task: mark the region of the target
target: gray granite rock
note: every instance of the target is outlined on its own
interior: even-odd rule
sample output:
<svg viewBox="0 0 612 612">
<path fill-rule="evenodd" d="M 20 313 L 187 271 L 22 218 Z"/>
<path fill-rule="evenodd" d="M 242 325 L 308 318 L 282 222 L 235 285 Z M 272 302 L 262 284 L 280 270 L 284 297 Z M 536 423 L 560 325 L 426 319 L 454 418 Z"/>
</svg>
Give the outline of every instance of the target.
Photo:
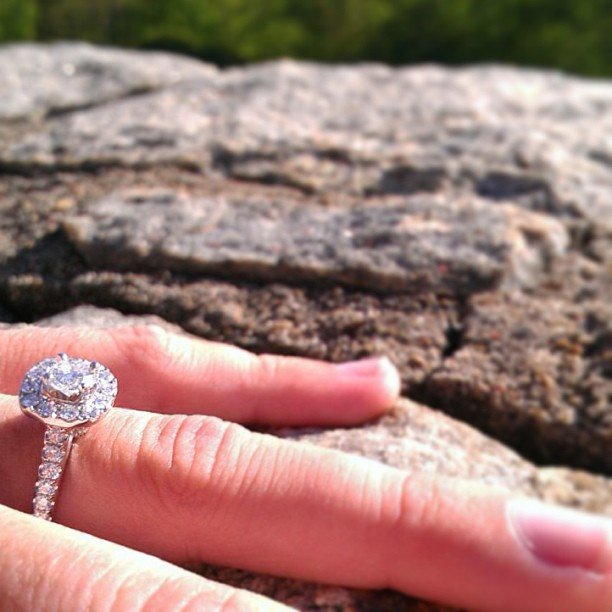
<svg viewBox="0 0 612 612">
<path fill-rule="evenodd" d="M 557 289 L 535 297 L 515 294 L 477 296 L 471 302 L 470 311 L 463 319 L 461 337 L 455 352 L 425 378 L 415 393 L 421 400 L 467 420 L 545 464 L 558 463 L 593 468 L 604 473 L 612 473 L 612 460 L 608 451 L 612 443 L 612 282 L 597 278 L 601 297 L 597 300 L 587 294 L 584 287 L 575 302 L 560 300 Z"/>
<path fill-rule="evenodd" d="M 535 277 L 555 258 L 565 251 L 568 241 L 565 229 L 557 220 L 510 205 L 490 206 L 486 201 L 468 197 L 449 199 L 443 196 L 414 196 L 395 201 L 373 201 L 346 209 L 260 199 L 234 200 L 223 197 L 200 199 L 188 198 L 174 191 L 116 193 L 87 207 L 84 213 L 63 221 L 69 238 L 91 268 L 136 271 L 161 269 L 190 274 L 203 273 L 268 281 L 290 279 L 294 282 L 338 283 L 394 293 L 421 293 L 429 291 L 463 295 L 502 285 L 533 285 Z"/>
<path fill-rule="evenodd" d="M 612 151 L 607 135 L 612 123 L 612 86 L 608 83 L 574 79 L 557 74 L 498 67 L 478 67 L 452 70 L 433 66 L 395 69 L 382 66 L 328 67 L 285 61 L 248 68 L 238 68 L 180 82 L 147 95 L 72 113 L 52 120 L 0 145 L 0 164 L 10 168 L 81 168 L 167 164 L 187 165 L 210 174 L 259 182 L 293 185 L 307 192 L 369 194 L 438 191 L 445 187 L 465 188 L 495 200 L 519 199 L 526 206 L 566 216 L 612 221 L 609 198 Z M 80 48 L 61 47 L 47 50 L 51 60 L 79 56 Z M 74 90 L 56 77 L 53 81 L 71 96 Z M 30 92 L 46 79 L 38 77 L 26 89 Z M 105 54 L 105 50 L 91 50 L 92 56 Z M 112 79 L 97 84 L 99 90 Z"/>
<path fill-rule="evenodd" d="M 217 72 L 214 67 L 186 58 L 163 53 L 146 53 L 108 48 L 95 47 L 86 43 L 56 43 L 51 45 L 33 44 L 8 45 L 0 49 L 0 120 L 21 120 L 67 113 L 74 110 L 99 106 L 114 100 L 158 90 L 181 81 L 209 77 Z"/>
<path fill-rule="evenodd" d="M 152 315 L 126 315 L 112 308 L 101 308 L 90 305 L 82 305 L 36 321 L 36 325 L 42 327 L 64 327 L 83 326 L 106 329 L 138 325 L 154 325 L 163 327 L 178 334 L 181 329 L 170 324 L 162 318 Z M 15 327 L 18 323 L 10 326 Z"/>
</svg>

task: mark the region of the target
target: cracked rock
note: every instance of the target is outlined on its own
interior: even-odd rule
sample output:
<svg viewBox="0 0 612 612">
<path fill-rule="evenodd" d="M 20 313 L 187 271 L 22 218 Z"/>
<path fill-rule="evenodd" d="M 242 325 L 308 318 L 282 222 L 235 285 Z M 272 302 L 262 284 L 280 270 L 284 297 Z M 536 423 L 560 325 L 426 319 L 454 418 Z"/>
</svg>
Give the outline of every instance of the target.
<svg viewBox="0 0 612 612">
<path fill-rule="evenodd" d="M 474 197 L 414 196 L 395 201 L 370 202 L 347 209 L 258 200 L 192 199 L 171 191 L 153 193 L 141 192 L 134 194 L 119 192 L 89 206 L 84 214 L 64 220 L 64 228 L 71 241 L 93 269 L 168 270 L 179 273 L 212 274 L 269 281 L 290 279 L 294 282 L 334 283 L 394 293 L 422 293 L 427 291 L 465 295 L 502 285 L 531 285 L 550 260 L 562 254 L 568 245 L 564 225 L 554 219 L 509 205 L 492 206 Z"/>
<path fill-rule="evenodd" d="M 574 303 L 560 299 L 556 291 L 535 298 L 521 295 L 482 295 L 473 300 L 470 313 L 464 321 L 461 343 L 455 352 L 427 376 L 416 395 L 426 402 L 465 419 L 544 464 L 561 463 L 612 473 L 612 461 L 609 450 L 612 440 L 612 311 L 610 304 L 612 286 L 601 283 L 600 297 L 579 296 L 580 302 Z"/>
<path fill-rule="evenodd" d="M 31 47 L 10 47 L 3 53 L 17 56 L 31 54 L 55 67 L 32 75 L 22 83 L 17 60 L 4 78 L 14 112 L 33 113 L 32 108 L 53 106 L 50 90 L 69 99 L 56 105 L 66 108 L 91 105 L 91 85 L 117 100 L 112 104 L 78 110 L 4 140 L 0 147 L 0 165 L 18 172 L 38 168 L 84 168 L 170 164 L 195 168 L 207 174 L 265 183 L 291 185 L 309 193 L 396 194 L 438 191 L 444 188 L 468 189 L 495 201 L 518 200 L 523 206 L 571 219 L 589 219 L 612 224 L 611 188 L 612 146 L 607 135 L 612 127 L 612 84 L 567 77 L 560 74 L 499 67 L 446 68 L 427 66 L 394 69 L 382 66 L 337 67 L 285 61 L 223 71 L 161 54 L 152 63 L 146 54 L 66 46 L 45 47 L 45 55 Z M 85 55 L 83 87 L 73 86 L 73 77 L 62 76 L 62 65 L 77 62 Z M 133 99 L 121 99 L 132 89 L 154 91 Z M 91 83 L 86 66 L 109 66 L 100 70 Z M 16 88 L 7 86 L 15 80 L 22 84 Z"/>
</svg>

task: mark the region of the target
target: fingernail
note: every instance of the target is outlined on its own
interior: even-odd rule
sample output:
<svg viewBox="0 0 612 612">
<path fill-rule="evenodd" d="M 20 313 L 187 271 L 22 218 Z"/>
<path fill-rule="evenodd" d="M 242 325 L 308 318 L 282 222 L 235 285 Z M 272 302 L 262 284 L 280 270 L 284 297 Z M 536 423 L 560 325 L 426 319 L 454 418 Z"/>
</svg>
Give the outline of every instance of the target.
<svg viewBox="0 0 612 612">
<path fill-rule="evenodd" d="M 335 368 L 341 373 L 352 378 L 368 378 L 380 381 L 388 394 L 391 400 L 400 394 L 401 386 L 401 381 L 399 373 L 397 369 L 387 357 L 372 357 L 359 360 L 336 364 Z"/>
<path fill-rule="evenodd" d="M 392 363 L 385 357 L 371 357 L 363 359 L 336 364 L 336 369 L 341 372 L 352 376 L 367 377 L 377 376 L 386 374 L 389 369 L 396 370 Z"/>
<path fill-rule="evenodd" d="M 353 376 L 360 376 L 368 377 L 379 374 L 381 370 L 381 361 L 389 361 L 385 358 L 372 357 L 363 359 L 336 364 L 336 369 L 341 372 Z"/>
<path fill-rule="evenodd" d="M 602 517 L 526 499 L 511 499 L 507 505 L 507 515 L 519 540 L 536 559 L 551 566 L 558 567 L 578 568 L 597 573 L 603 573 L 609 570 L 612 563 L 612 520 Z"/>
</svg>

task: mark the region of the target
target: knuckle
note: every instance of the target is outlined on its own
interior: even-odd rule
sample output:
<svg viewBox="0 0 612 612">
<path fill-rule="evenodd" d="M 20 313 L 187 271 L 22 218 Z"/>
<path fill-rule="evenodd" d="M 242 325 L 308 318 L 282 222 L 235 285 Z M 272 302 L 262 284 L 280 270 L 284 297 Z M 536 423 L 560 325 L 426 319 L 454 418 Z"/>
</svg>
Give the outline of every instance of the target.
<svg viewBox="0 0 612 612">
<path fill-rule="evenodd" d="M 263 421 L 262 416 L 265 411 L 260 394 L 252 392 L 254 389 L 273 388 L 277 386 L 280 379 L 281 357 L 274 355 L 267 354 L 255 355 L 250 354 L 244 363 L 244 367 L 238 373 L 238 383 L 250 397 L 248 412 L 248 420 L 255 423 Z"/>
<path fill-rule="evenodd" d="M 120 327 L 109 330 L 110 339 L 114 344 L 120 356 L 131 364 L 135 362 L 138 366 L 155 364 L 167 357 L 170 333 L 161 327 L 149 325 L 138 325 L 130 327 Z"/>
<path fill-rule="evenodd" d="M 109 337 L 121 370 L 129 372 L 137 373 L 140 380 L 144 381 L 144 386 L 150 390 L 154 388 L 154 392 L 147 394 L 147 409 L 156 410 L 166 405 L 166 397 L 165 386 L 160 383 L 165 372 L 169 369 L 172 356 L 170 351 L 171 333 L 161 327 L 150 325 L 139 325 L 131 327 L 120 327 L 109 330 Z"/>
<path fill-rule="evenodd" d="M 209 507 L 214 503 L 215 495 L 231 483 L 231 457 L 239 443 L 236 439 L 238 427 L 214 417 L 195 415 L 174 415 L 154 418 L 146 426 L 138 451 L 138 468 L 142 481 L 153 488 L 152 492 L 170 512 L 197 507 L 201 509 L 204 502 Z"/>
<path fill-rule="evenodd" d="M 414 526 L 420 531 L 425 531 L 429 528 L 433 528 L 440 523 L 440 519 L 443 513 L 443 500 L 444 496 L 440 487 L 433 478 L 416 477 L 409 473 L 401 476 L 400 492 L 397 505 L 395 524 L 401 527 Z"/>
<path fill-rule="evenodd" d="M 270 384 L 277 380 L 278 380 L 281 363 L 281 358 L 275 355 L 265 354 L 257 356 L 254 362 L 254 366 L 252 372 L 253 376 L 256 377 L 258 383 L 264 385 Z"/>
<path fill-rule="evenodd" d="M 384 481 L 379 497 L 381 503 L 380 510 L 381 546 L 377 549 L 380 556 L 378 566 L 380 573 L 380 584 L 392 588 L 400 588 L 405 579 L 398 571 L 396 552 L 398 542 L 408 539 L 410 541 L 415 533 L 427 540 L 431 537 L 436 537 L 436 526 L 439 522 L 442 510 L 441 492 L 434 479 L 406 472 L 398 477 L 394 476 Z"/>
</svg>

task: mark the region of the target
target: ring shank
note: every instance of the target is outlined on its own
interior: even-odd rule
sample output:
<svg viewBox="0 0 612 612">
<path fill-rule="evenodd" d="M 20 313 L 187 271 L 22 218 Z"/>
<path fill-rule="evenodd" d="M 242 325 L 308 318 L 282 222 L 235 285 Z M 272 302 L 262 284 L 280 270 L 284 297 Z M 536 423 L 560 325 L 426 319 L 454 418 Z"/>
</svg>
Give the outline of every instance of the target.
<svg viewBox="0 0 612 612">
<path fill-rule="evenodd" d="M 35 486 L 35 493 L 33 501 L 33 515 L 51 521 L 62 475 L 70 453 L 74 437 L 76 433 L 74 429 L 68 429 L 49 425 L 46 429 L 41 457 L 41 462 L 38 469 L 38 479 Z"/>
</svg>

